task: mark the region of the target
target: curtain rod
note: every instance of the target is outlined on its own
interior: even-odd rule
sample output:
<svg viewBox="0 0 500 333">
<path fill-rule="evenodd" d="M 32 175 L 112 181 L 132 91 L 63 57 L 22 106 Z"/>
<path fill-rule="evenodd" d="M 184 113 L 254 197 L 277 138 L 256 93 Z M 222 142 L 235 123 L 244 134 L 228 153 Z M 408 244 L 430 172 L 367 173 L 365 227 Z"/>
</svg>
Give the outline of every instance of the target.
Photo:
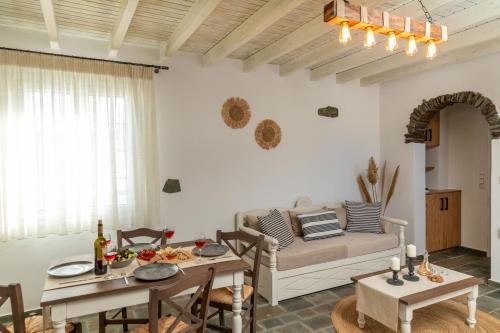
<svg viewBox="0 0 500 333">
<path fill-rule="evenodd" d="M 169 70 L 169 66 L 163 66 L 148 64 L 136 63 L 130 62 L 126 62 L 110 60 L 105 59 L 91 58 L 76 56 L 61 54 L 50 53 L 37 51 L 28 50 L 11 48 L 4 47 L 0 47 L 0 50 L 15 51 L 37 54 L 46 55 L 56 56 L 61 57 L 78 59 L 96 61 L 100 61 L 120 64 L 127 65 L 137 66 L 149 68 L 154 68 L 154 72 L 158 74 L 160 70 Z"/>
</svg>

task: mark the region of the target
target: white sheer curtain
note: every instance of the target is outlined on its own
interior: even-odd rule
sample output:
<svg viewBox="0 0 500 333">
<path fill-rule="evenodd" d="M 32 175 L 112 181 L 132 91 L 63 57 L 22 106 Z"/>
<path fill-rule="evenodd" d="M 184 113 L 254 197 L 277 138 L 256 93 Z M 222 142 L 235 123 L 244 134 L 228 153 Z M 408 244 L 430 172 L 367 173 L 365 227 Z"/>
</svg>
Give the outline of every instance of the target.
<svg viewBox="0 0 500 333">
<path fill-rule="evenodd" d="M 0 50 L 0 240 L 18 239 L 33 236 L 74 233 L 94 229 L 97 218 L 102 218 L 106 228 L 124 228 L 155 224 L 158 210 L 157 160 L 154 87 L 151 69 L 134 66 Z"/>
</svg>

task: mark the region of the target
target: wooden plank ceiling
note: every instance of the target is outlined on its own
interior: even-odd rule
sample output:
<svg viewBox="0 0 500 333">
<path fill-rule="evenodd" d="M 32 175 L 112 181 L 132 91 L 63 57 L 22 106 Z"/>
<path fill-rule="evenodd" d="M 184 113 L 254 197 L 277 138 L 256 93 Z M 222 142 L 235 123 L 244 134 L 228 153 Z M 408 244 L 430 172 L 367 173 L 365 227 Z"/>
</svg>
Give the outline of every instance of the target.
<svg viewBox="0 0 500 333">
<path fill-rule="evenodd" d="M 3 26 L 47 31 L 47 40 L 51 47 L 65 49 L 58 41 L 59 34 L 80 36 L 109 41 L 110 47 L 109 57 L 116 56 L 123 43 L 158 48 L 165 57 L 169 57 L 180 51 L 202 54 L 204 65 L 212 65 L 224 57 L 242 60 L 242 70 L 251 71 L 265 64 L 272 64 L 279 67 L 279 75 L 285 76 L 302 69 L 310 69 L 311 79 L 318 80 L 335 74 L 339 83 L 360 79 L 362 85 L 374 84 L 418 72 L 418 68 L 426 70 L 454 61 L 466 59 L 498 51 L 499 47 L 490 47 L 499 43 L 500 35 L 500 7 L 500 0 L 422 0 L 436 22 L 448 26 L 449 42 L 438 47 L 438 57 L 431 61 L 424 59 L 425 49 L 422 44 L 417 57 L 404 56 L 404 41 L 400 41 L 399 49 L 392 54 L 384 50 L 384 36 L 377 36 L 378 44 L 370 50 L 362 48 L 363 32 L 352 30 L 353 40 L 345 46 L 338 43 L 338 29 L 322 22 L 323 4 L 328 0 L 0 0 L 0 33 Z M 351 2 L 378 7 L 393 14 L 425 19 L 417 0 L 351 0 Z M 475 46 L 481 46 L 482 51 L 478 52 Z"/>
</svg>

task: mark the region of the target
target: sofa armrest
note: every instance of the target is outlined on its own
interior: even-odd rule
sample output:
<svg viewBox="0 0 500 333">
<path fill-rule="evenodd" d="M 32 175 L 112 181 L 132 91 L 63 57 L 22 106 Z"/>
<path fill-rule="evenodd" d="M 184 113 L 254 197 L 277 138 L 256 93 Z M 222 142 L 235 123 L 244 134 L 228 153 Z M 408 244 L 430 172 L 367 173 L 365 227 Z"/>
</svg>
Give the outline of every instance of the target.
<svg viewBox="0 0 500 333">
<path fill-rule="evenodd" d="M 380 221 L 394 225 L 399 226 L 399 246 L 401 253 L 401 263 L 404 265 L 406 262 L 406 255 L 405 234 L 405 228 L 408 224 L 408 222 L 404 220 L 389 217 L 383 216 L 382 216 Z"/>
<path fill-rule="evenodd" d="M 395 218 L 388 217 L 386 216 L 382 216 L 381 219 L 383 222 L 387 222 L 393 224 L 401 226 L 407 226 L 408 224 L 408 222 L 407 221 Z"/>
<path fill-rule="evenodd" d="M 262 233 L 254 229 L 245 226 L 241 226 L 240 225 L 239 230 L 251 235 L 256 236 L 264 235 L 264 241 L 265 245 L 264 246 L 265 250 L 271 253 L 273 250 L 274 252 L 278 249 L 279 245 L 279 241 L 276 239 L 272 237 L 265 235 Z"/>
</svg>

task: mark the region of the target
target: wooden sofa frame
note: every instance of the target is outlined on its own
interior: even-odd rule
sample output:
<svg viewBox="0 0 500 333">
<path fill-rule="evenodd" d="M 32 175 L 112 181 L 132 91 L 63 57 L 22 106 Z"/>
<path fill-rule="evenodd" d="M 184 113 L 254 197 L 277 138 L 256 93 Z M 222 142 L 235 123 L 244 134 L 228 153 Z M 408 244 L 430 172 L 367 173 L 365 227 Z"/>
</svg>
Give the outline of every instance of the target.
<svg viewBox="0 0 500 333">
<path fill-rule="evenodd" d="M 382 222 L 386 225 L 392 225 L 392 232 L 398 231 L 399 237 L 399 246 L 392 249 L 349 258 L 282 271 L 277 270 L 276 254 L 278 249 L 278 240 L 264 234 L 265 248 L 269 255 L 269 267 L 261 263 L 258 293 L 263 297 L 273 306 L 277 305 L 279 301 L 352 283 L 350 277 L 388 268 L 390 257 L 399 256 L 403 266 L 406 258 L 405 235 L 405 228 L 409 222 L 403 220 L 382 216 Z M 263 234 L 258 231 L 245 225 L 245 216 L 253 212 L 239 212 L 236 216 L 236 229 L 257 236 Z M 342 204 L 330 203 L 324 203 L 329 208 L 340 208 Z M 299 202 L 296 207 L 306 207 L 311 205 L 310 200 L 305 203 Z M 248 263 L 253 264 L 252 255 L 243 257 Z"/>
</svg>

